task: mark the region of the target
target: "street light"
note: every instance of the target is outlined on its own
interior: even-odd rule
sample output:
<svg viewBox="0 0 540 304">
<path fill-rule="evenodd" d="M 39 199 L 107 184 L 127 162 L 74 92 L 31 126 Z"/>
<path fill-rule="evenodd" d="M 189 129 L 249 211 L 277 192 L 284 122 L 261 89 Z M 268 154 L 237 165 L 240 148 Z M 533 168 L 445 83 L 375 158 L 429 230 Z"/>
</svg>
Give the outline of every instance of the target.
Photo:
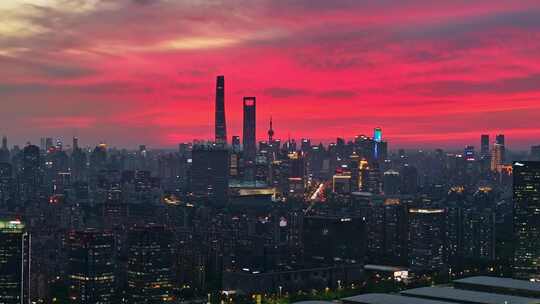
<svg viewBox="0 0 540 304">
<path fill-rule="evenodd" d="M 280 286 L 279 287 L 279 296 L 281 299 L 282 295 L 282 288 L 284 287 Z"/>
</svg>

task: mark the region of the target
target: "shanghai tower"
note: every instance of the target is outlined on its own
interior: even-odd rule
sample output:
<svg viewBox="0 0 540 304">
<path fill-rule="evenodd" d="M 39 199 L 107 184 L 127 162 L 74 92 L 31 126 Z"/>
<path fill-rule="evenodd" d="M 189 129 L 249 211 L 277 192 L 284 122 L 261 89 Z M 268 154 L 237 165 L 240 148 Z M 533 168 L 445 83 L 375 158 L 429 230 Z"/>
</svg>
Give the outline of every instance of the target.
<svg viewBox="0 0 540 304">
<path fill-rule="evenodd" d="M 225 116 L 224 93 L 224 76 L 220 75 L 221 76 L 217 76 L 216 90 L 215 113 L 215 143 L 227 144 L 226 123 Z"/>
</svg>

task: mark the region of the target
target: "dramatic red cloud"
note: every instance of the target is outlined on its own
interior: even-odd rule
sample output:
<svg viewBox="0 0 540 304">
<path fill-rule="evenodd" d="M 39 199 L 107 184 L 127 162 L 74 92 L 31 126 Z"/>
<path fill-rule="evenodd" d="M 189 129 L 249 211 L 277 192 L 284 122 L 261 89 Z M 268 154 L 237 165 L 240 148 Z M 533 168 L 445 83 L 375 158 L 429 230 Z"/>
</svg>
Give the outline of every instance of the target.
<svg viewBox="0 0 540 304">
<path fill-rule="evenodd" d="M 215 76 L 224 74 L 226 83 L 226 110 L 229 136 L 241 134 L 242 96 L 257 96 L 258 137 L 265 139 L 269 117 L 273 117 L 276 137 L 308 137 L 315 141 L 333 142 L 337 136 L 350 138 L 358 134 L 370 134 L 374 126 L 381 126 L 392 147 L 458 147 L 478 143 L 481 133 L 505 133 L 510 148 L 521 149 L 540 142 L 540 6 L 537 1 L 433 1 L 285 0 L 169 1 L 165 0 L 55 1 L 27 0 L 0 4 L 0 12 L 5 20 L 0 25 L 0 133 L 6 133 L 14 142 L 21 143 L 44 136 L 70 137 L 76 135 L 88 146 L 103 140 L 115 146 L 134 147 L 142 143 L 156 147 L 174 147 L 178 142 L 212 138 Z"/>
</svg>

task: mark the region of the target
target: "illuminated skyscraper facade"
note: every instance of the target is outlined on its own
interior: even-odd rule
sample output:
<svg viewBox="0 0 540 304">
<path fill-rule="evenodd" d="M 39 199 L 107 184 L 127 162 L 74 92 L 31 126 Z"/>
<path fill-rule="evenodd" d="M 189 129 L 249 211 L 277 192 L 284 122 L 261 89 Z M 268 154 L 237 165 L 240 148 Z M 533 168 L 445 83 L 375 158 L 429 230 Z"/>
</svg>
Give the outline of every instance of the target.
<svg viewBox="0 0 540 304">
<path fill-rule="evenodd" d="M 8 221 L 0 220 L 0 303 L 7 304 L 17 304 L 24 303 L 28 299 L 29 281 L 29 260 L 30 262 L 29 249 L 30 239 L 28 235 L 25 231 L 25 225 L 19 221 Z"/>
<path fill-rule="evenodd" d="M 128 303 L 137 304 L 160 303 L 168 303 L 173 301 L 173 272 L 172 268 L 173 262 L 173 236 L 172 232 L 163 226 L 157 225 L 151 225 L 142 227 L 134 227 L 128 234 L 128 251 L 127 274 L 129 297 Z"/>
<path fill-rule="evenodd" d="M 100 304 L 115 303 L 113 298 L 115 291 L 115 239 L 113 233 L 92 229 L 80 231 L 74 231 L 69 234 L 68 239 L 68 258 L 69 256 L 68 269 L 69 292 L 72 303 L 87 304 L 102 303 Z"/>
<path fill-rule="evenodd" d="M 409 266 L 414 269 L 431 270 L 435 270 L 440 269 L 444 266 L 446 254 L 445 237 L 445 225 L 446 213 L 445 209 L 438 209 L 431 208 L 427 209 L 409 209 Z"/>
<path fill-rule="evenodd" d="M 540 162 L 514 162 L 513 167 L 513 193 L 514 215 L 514 229 L 515 245 L 513 271 L 516 278 L 540 280 Z"/>
<path fill-rule="evenodd" d="M 215 111 L 215 139 L 216 143 L 227 144 L 226 120 L 225 115 L 225 111 L 224 90 L 225 92 L 224 83 L 224 76 L 217 76 L 216 90 Z"/>
</svg>

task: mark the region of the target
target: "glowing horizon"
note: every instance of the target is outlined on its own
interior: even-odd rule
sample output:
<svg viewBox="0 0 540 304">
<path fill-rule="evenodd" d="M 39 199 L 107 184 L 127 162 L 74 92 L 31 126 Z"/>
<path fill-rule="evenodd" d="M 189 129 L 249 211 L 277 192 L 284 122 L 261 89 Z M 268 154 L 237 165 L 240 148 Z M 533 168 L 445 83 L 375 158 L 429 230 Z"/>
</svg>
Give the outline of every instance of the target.
<svg viewBox="0 0 540 304">
<path fill-rule="evenodd" d="M 540 142 L 540 4 L 536 1 L 455 1 L 442 3 L 423 0 L 401 2 L 344 0 L 338 1 L 308 0 L 215 1 L 121 0 L 116 1 L 10 0 L 0 2 L 0 101 L 2 105 L 0 135 L 7 135 L 11 144 L 38 143 L 40 137 L 62 137 L 68 143 L 73 135 L 81 138 L 81 145 L 94 145 L 102 141 L 118 147 L 135 147 L 140 144 L 156 147 L 174 147 L 180 142 L 213 138 L 215 76 L 226 75 L 225 97 L 228 137 L 242 134 L 242 97 L 257 96 L 257 139 L 266 139 L 269 121 L 273 117 L 275 138 L 311 138 L 313 143 L 334 142 L 336 137 L 350 139 L 359 134 L 372 136 L 374 127 L 380 127 L 391 148 L 460 148 L 471 144 L 479 149 L 481 134 L 506 134 L 508 148 L 524 150 Z"/>
</svg>

